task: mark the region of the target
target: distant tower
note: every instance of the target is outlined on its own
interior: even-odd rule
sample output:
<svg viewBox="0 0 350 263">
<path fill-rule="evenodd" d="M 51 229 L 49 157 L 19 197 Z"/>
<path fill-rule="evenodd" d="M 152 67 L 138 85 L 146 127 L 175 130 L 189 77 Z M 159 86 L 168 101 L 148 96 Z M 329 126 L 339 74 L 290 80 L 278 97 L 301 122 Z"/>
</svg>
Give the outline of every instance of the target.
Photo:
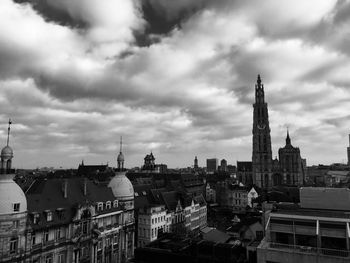
<svg viewBox="0 0 350 263">
<path fill-rule="evenodd" d="M 227 169 L 227 161 L 224 159 L 222 159 L 220 165 L 220 169 L 221 171 L 225 171 L 226 173 Z"/>
<path fill-rule="evenodd" d="M 198 169 L 198 161 L 197 156 L 195 156 L 194 163 L 194 169 Z"/>
<path fill-rule="evenodd" d="M 287 129 L 286 143 L 285 147 L 279 149 L 279 159 L 280 169 L 282 176 L 282 183 L 287 185 L 302 186 L 304 182 L 305 178 L 303 170 L 303 165 L 302 160 L 300 154 L 300 149 L 297 147 L 292 147 L 291 140 L 289 135 L 289 131 Z"/>
<path fill-rule="evenodd" d="M 1 154 L 1 166 L 0 173 L 2 174 L 6 174 L 10 173 L 12 164 L 13 152 L 12 148 L 9 146 L 10 128 L 11 123 L 12 125 L 11 119 L 9 119 L 8 126 L 7 142 L 6 146 L 2 149 Z"/>
<path fill-rule="evenodd" d="M 268 114 L 268 106 L 264 99 L 264 86 L 261 80 L 260 75 L 258 75 L 257 82 L 255 86 L 255 102 L 253 105 L 254 110 L 253 115 L 253 146 L 252 159 L 253 179 L 253 183 L 262 188 L 270 188 L 272 185 L 272 159 L 271 140 L 269 123 Z"/>
<path fill-rule="evenodd" d="M 347 147 L 347 152 L 348 162 L 349 167 L 350 165 L 350 133 L 349 135 L 349 147 Z"/>
<path fill-rule="evenodd" d="M 119 171 L 120 171 L 124 170 L 124 156 L 122 152 L 122 137 L 120 137 L 120 151 L 117 158 L 117 166 L 119 167 L 117 167 Z"/>
</svg>

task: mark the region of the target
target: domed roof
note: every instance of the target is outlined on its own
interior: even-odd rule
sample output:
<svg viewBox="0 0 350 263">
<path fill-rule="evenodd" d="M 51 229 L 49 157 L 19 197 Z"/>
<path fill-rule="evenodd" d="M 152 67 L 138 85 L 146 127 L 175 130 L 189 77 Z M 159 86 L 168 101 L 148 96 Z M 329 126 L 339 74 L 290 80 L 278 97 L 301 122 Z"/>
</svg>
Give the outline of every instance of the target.
<svg viewBox="0 0 350 263">
<path fill-rule="evenodd" d="M 0 182 L 0 215 L 8 214 L 19 213 L 27 211 L 27 201 L 24 193 L 22 190 L 13 180 L 9 179 L 1 179 Z M 18 211 L 14 211 L 14 204 L 19 204 L 19 209 Z M 3 176 L 5 175 L 0 175 Z"/>
<path fill-rule="evenodd" d="M 114 177 L 111 180 L 107 186 L 111 188 L 116 199 L 121 200 L 133 199 L 134 197 L 134 191 L 133 186 L 129 179 L 125 176 L 125 172 L 116 172 Z"/>
<path fill-rule="evenodd" d="M 124 156 L 122 152 L 120 152 L 117 158 L 118 163 L 119 162 L 124 161 Z"/>
<path fill-rule="evenodd" d="M 7 146 L 6 146 L 2 149 L 1 153 L 1 157 L 6 158 L 12 158 L 13 156 L 13 151 L 11 147 Z"/>
</svg>

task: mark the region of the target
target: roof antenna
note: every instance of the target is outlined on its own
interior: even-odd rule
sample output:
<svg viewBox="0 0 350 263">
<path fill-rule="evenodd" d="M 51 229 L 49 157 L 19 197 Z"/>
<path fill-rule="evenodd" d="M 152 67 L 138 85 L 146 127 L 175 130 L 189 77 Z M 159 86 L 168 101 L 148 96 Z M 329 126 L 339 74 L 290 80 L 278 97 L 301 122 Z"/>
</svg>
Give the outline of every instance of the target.
<svg viewBox="0 0 350 263">
<path fill-rule="evenodd" d="M 10 126 L 12 123 L 10 118 L 8 124 L 8 129 L 7 142 L 7 146 L 9 146 L 9 142 L 10 130 Z"/>
</svg>

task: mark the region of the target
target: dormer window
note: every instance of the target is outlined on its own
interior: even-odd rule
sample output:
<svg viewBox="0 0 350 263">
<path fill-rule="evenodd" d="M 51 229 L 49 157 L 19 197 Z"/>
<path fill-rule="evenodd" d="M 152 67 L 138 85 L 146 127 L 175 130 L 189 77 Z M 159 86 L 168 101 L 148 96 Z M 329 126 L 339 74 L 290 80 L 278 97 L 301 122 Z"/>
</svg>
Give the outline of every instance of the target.
<svg viewBox="0 0 350 263">
<path fill-rule="evenodd" d="M 107 201 L 106 204 L 106 209 L 110 209 L 111 207 L 111 201 Z"/>
<path fill-rule="evenodd" d="M 98 211 L 103 210 L 103 204 L 101 201 L 99 204 L 98 202 L 97 209 Z"/>
<path fill-rule="evenodd" d="M 62 208 L 57 208 L 56 210 L 58 219 L 61 220 L 65 219 L 64 218 L 64 209 Z"/>
<path fill-rule="evenodd" d="M 20 203 L 14 203 L 13 206 L 13 212 L 19 212 L 20 208 Z"/>
<path fill-rule="evenodd" d="M 114 200 L 113 205 L 114 208 L 118 207 L 118 200 Z"/>
<path fill-rule="evenodd" d="M 34 224 L 38 224 L 39 220 L 39 215 L 40 214 L 37 213 L 33 214 L 33 222 Z"/>
<path fill-rule="evenodd" d="M 52 212 L 50 211 L 46 211 L 46 216 L 47 222 L 51 222 L 52 220 Z"/>
<path fill-rule="evenodd" d="M 135 197 L 138 197 L 139 195 L 136 191 L 134 194 Z"/>
</svg>

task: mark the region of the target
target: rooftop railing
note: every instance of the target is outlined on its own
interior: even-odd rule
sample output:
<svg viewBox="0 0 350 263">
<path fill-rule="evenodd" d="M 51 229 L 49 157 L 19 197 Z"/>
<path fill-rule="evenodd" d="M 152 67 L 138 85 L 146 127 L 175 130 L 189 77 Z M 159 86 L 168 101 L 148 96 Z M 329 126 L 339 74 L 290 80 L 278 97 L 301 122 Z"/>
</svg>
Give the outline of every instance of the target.
<svg viewBox="0 0 350 263">
<path fill-rule="evenodd" d="M 303 246 L 287 244 L 268 242 L 269 248 L 287 250 L 293 250 L 293 252 L 316 254 L 328 256 L 344 257 L 347 258 L 350 256 L 350 251 L 345 250 L 341 250 L 324 248 L 320 248 L 308 246 Z"/>
</svg>

